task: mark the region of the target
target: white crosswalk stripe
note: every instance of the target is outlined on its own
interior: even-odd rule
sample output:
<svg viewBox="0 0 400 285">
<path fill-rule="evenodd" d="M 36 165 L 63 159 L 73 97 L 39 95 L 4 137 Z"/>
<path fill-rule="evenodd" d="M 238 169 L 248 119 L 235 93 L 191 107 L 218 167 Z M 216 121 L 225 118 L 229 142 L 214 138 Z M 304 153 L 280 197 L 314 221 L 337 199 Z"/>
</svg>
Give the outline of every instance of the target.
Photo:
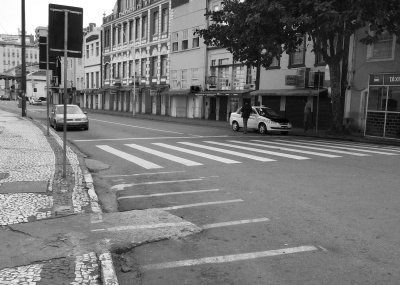
<svg viewBox="0 0 400 285">
<path fill-rule="evenodd" d="M 129 161 L 142 167 L 146 169 L 154 169 L 163 168 L 163 167 L 153 163 L 145 160 L 138 157 L 122 151 L 116 149 L 106 145 L 98 145 L 95 147 L 97 147 L 107 152 Z"/>
<path fill-rule="evenodd" d="M 252 152 L 298 160 L 307 160 L 311 157 L 291 154 L 289 153 L 293 153 L 330 158 L 336 158 L 348 155 L 362 157 L 374 155 L 380 155 L 397 156 L 400 149 L 382 147 L 373 145 L 352 143 L 345 143 L 320 140 L 308 140 L 300 139 L 286 140 L 274 138 L 269 140 L 251 139 L 253 140 L 238 140 L 228 139 L 221 141 L 203 141 L 199 143 L 184 141 L 180 141 L 172 143 L 166 143 L 156 142 L 150 143 L 153 147 L 151 148 L 137 144 L 123 144 L 137 151 L 135 155 L 117 149 L 107 145 L 95 145 L 100 149 L 131 162 L 146 169 L 156 169 L 164 167 L 157 164 L 139 157 L 137 153 L 146 153 L 159 158 L 167 159 L 176 163 L 188 166 L 201 166 L 204 162 L 200 162 L 174 155 L 173 152 L 177 152 L 191 155 L 206 159 L 228 164 L 238 164 L 244 162 L 212 154 L 209 152 L 215 152 L 257 161 L 266 162 L 277 161 L 269 157 L 251 154 Z M 171 150 L 171 153 L 165 153 L 163 149 Z M 176 146 L 176 144 L 188 146 L 186 147 Z M 191 148 L 201 149 L 205 151 L 195 150 Z"/>
<path fill-rule="evenodd" d="M 277 156 L 294 159 L 297 160 L 305 160 L 310 158 L 306 157 L 294 155 L 282 153 L 270 151 L 265 150 L 261 149 L 247 147 L 229 144 L 217 142 L 209 141 L 204 141 L 207 143 L 234 148 L 250 151 L 255 152 L 267 154 Z"/>
<path fill-rule="evenodd" d="M 267 141 L 257 140 L 251 140 L 252 142 L 256 142 L 258 143 L 253 143 L 238 141 L 233 141 L 233 140 L 229 142 L 257 146 L 268 148 L 277 149 L 285 151 L 295 152 L 325 157 L 329 158 L 333 158 L 342 157 L 338 155 L 327 154 L 318 152 L 317 152 L 302 150 L 290 148 L 284 148 L 286 147 L 268 145 L 268 143 Z"/>
<path fill-rule="evenodd" d="M 155 145 L 174 150 L 190 154 L 198 156 L 228 164 L 241 163 L 241 162 L 225 158 L 218 156 L 213 155 L 188 149 L 174 146 L 163 143 L 152 143 Z"/>
<path fill-rule="evenodd" d="M 352 152 L 345 151 L 339 150 L 329 149 L 325 147 L 326 148 L 312 146 L 304 145 L 303 145 L 299 143 L 287 143 L 287 141 L 284 141 L 280 142 L 280 140 L 276 140 L 278 141 L 270 141 L 267 143 L 272 144 L 287 146 L 298 148 L 302 148 L 309 149 L 318 150 L 326 152 L 332 152 L 336 153 L 345 154 L 356 156 L 370 156 L 367 154 Z"/>
<path fill-rule="evenodd" d="M 393 153 L 394 149 L 393 151 L 389 149 L 383 149 L 387 152 L 383 152 L 382 149 L 377 150 L 379 149 L 373 150 L 372 148 L 366 149 L 360 147 L 356 145 L 337 144 L 331 143 L 324 141 L 317 141 L 318 145 L 325 145 L 334 148 L 350 150 L 369 153 L 387 155 L 398 155 L 397 153 Z M 293 140 L 296 141 L 302 142 L 306 143 L 309 143 L 309 141 L 303 140 Z M 311 142 L 314 144 L 314 141 Z"/>
<path fill-rule="evenodd" d="M 211 150 L 218 152 L 220 152 L 233 155 L 255 160 L 264 162 L 268 162 L 275 161 L 275 160 L 268 158 L 256 156 L 244 153 L 233 151 L 227 150 L 225 149 L 208 146 L 195 143 L 185 142 L 179 142 L 177 143 L 182 144 L 200 148 Z"/>
<path fill-rule="evenodd" d="M 169 154 L 165 153 L 152 149 L 135 144 L 125 144 L 126 146 L 154 155 L 173 161 L 187 166 L 198 166 L 203 164 L 196 162 L 183 158 Z"/>
</svg>

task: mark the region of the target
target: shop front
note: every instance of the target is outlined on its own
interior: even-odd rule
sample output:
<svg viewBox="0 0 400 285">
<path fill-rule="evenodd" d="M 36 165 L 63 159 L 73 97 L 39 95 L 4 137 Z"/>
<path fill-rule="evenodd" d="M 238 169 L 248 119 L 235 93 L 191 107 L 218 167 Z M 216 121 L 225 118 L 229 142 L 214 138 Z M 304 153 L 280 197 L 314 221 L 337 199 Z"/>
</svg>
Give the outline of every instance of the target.
<svg viewBox="0 0 400 285">
<path fill-rule="evenodd" d="M 389 74 L 371 74 L 369 78 L 369 88 L 366 110 L 366 118 L 364 135 L 369 136 L 394 139 L 400 139 L 400 73 L 396 74 L 393 73 Z"/>
</svg>

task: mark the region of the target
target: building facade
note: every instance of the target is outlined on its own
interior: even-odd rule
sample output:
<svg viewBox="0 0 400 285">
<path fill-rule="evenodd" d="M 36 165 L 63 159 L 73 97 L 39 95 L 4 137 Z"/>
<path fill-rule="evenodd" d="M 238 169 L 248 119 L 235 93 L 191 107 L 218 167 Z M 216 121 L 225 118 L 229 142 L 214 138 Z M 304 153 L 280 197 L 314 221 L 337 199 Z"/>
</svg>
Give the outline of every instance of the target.
<svg viewBox="0 0 400 285">
<path fill-rule="evenodd" d="M 396 36 L 388 33 L 383 33 L 375 44 L 367 45 L 360 42 L 360 40 L 368 30 L 365 28 L 359 30 L 353 37 L 350 52 L 351 56 L 349 62 L 349 87 L 346 93 L 345 112 L 345 117 L 350 119 L 351 128 L 355 131 L 359 131 L 368 136 L 382 137 L 396 139 L 400 139 L 400 46 L 396 41 Z"/>
<path fill-rule="evenodd" d="M 103 62 L 103 87 L 104 109 L 125 112 L 155 114 L 169 114 L 169 108 L 168 94 L 164 92 L 168 87 L 169 76 L 170 16 L 170 1 L 164 0 L 117 0 L 112 14 L 103 18 L 102 32 Z"/>
</svg>

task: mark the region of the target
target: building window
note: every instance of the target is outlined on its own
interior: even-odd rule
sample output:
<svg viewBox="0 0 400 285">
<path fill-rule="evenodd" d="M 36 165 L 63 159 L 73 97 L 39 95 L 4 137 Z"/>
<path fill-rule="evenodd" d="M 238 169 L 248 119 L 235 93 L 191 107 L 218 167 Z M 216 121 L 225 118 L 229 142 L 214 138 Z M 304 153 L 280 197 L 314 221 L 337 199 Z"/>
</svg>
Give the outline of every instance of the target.
<svg viewBox="0 0 400 285">
<path fill-rule="evenodd" d="M 394 35 L 387 32 L 385 32 L 378 36 L 378 41 L 370 45 L 368 45 L 367 50 L 367 59 L 372 61 L 377 60 L 375 61 L 384 60 L 393 60 L 394 58 L 394 52 L 395 48 L 396 38 Z"/>
<path fill-rule="evenodd" d="M 161 58 L 161 63 L 160 70 L 161 74 L 159 75 L 163 76 L 166 76 L 167 74 L 167 62 L 168 58 L 167 55 L 162 55 Z"/>
<path fill-rule="evenodd" d="M 118 62 L 117 65 L 117 71 L 116 78 L 121 78 L 121 62 Z"/>
<path fill-rule="evenodd" d="M 86 73 L 86 89 L 89 89 L 89 73 Z"/>
<path fill-rule="evenodd" d="M 192 48 L 196 48 L 199 47 L 199 36 L 196 34 L 195 33 L 196 29 L 193 29 L 192 32 L 193 36 L 192 41 Z"/>
<path fill-rule="evenodd" d="M 157 11 L 156 10 L 153 14 L 153 33 L 151 34 L 156 35 L 159 33 L 159 12 Z"/>
<path fill-rule="evenodd" d="M 182 33 L 182 50 L 184 50 L 188 49 L 188 30 L 184 30 Z"/>
<path fill-rule="evenodd" d="M 132 41 L 134 36 L 134 21 L 129 21 L 129 41 Z"/>
<path fill-rule="evenodd" d="M 315 51 L 314 50 L 315 56 L 315 66 L 324 66 L 325 64 L 322 53 Z"/>
<path fill-rule="evenodd" d="M 145 17 L 142 17 L 142 39 L 148 38 L 147 37 L 147 31 L 148 27 L 147 20 L 147 16 L 143 16 Z"/>
<path fill-rule="evenodd" d="M 99 42 L 96 42 L 96 55 L 98 58 L 99 54 Z"/>
<path fill-rule="evenodd" d="M 172 34 L 172 51 L 178 51 L 178 32 L 177 34 L 176 32 Z"/>
<path fill-rule="evenodd" d="M 135 21 L 135 40 L 138 40 L 140 37 L 140 18 L 137 18 Z"/>
<path fill-rule="evenodd" d="M 233 67 L 233 89 L 236 90 L 240 90 L 244 89 L 244 86 L 246 82 L 246 74 L 245 67 L 242 65 L 238 66 Z"/>
<path fill-rule="evenodd" d="M 222 58 L 224 59 L 219 59 L 218 61 L 218 65 L 229 65 L 229 58 Z"/>
<path fill-rule="evenodd" d="M 162 9 L 162 13 L 161 26 L 161 31 L 162 33 L 166 33 L 168 30 L 168 8 L 164 8 L 166 9 Z"/>
<path fill-rule="evenodd" d="M 198 68 L 195 68 L 191 69 L 191 85 L 200 85 L 199 69 Z"/>
<path fill-rule="evenodd" d="M 229 73 L 229 67 L 219 67 L 218 70 L 218 89 L 225 90 L 229 90 L 230 88 L 230 83 L 231 77 Z"/>
<path fill-rule="evenodd" d="M 155 77 L 157 76 L 157 71 L 158 57 L 156 56 L 151 58 L 150 72 L 150 76 Z"/>
<path fill-rule="evenodd" d="M 141 75 L 142 77 L 146 77 L 146 59 L 141 59 Z"/>
<path fill-rule="evenodd" d="M 134 70 L 132 69 L 134 68 L 133 64 L 133 60 L 130 60 L 129 63 L 128 72 L 128 76 L 130 79 L 133 75 Z"/>
<path fill-rule="evenodd" d="M 139 60 L 135 60 L 135 65 L 134 76 L 136 77 L 138 74 L 138 72 L 140 68 L 140 61 Z"/>
<path fill-rule="evenodd" d="M 278 59 L 275 57 L 273 57 L 273 59 L 269 67 L 267 68 L 270 69 L 275 69 L 280 68 L 280 59 Z"/>
<path fill-rule="evenodd" d="M 188 89 L 188 70 L 186 69 L 182 69 L 181 72 L 181 88 L 184 89 Z"/>
<path fill-rule="evenodd" d="M 127 61 L 123 62 L 122 68 L 123 68 L 122 74 L 123 78 L 126 78 L 127 76 L 127 62 L 125 62 Z"/>
<path fill-rule="evenodd" d="M 300 67 L 304 66 L 305 62 L 305 58 L 306 44 L 305 38 L 303 38 L 303 41 L 299 46 L 297 50 L 289 55 L 289 68 L 294 67 Z"/>
<path fill-rule="evenodd" d="M 89 45 L 86 45 L 86 58 L 89 58 Z"/>
<path fill-rule="evenodd" d="M 96 83 L 95 88 L 99 88 L 100 87 L 99 82 L 99 73 L 97 70 L 96 75 Z"/>
<path fill-rule="evenodd" d="M 122 34 L 123 33 L 122 35 L 123 39 L 123 43 L 126 43 L 127 39 L 127 23 L 123 23 L 123 30 Z"/>
<path fill-rule="evenodd" d="M 170 72 L 171 78 L 171 84 L 173 89 L 181 88 L 180 87 L 180 82 L 178 80 L 178 74 L 177 70 L 173 70 Z"/>
</svg>

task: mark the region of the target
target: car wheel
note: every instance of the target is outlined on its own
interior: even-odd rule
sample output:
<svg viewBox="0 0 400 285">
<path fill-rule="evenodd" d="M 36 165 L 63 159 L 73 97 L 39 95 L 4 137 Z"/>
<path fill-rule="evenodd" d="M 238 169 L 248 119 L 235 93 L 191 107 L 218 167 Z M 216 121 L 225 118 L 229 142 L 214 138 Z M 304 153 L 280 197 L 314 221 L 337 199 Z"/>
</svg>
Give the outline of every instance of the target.
<svg viewBox="0 0 400 285">
<path fill-rule="evenodd" d="M 288 131 L 281 131 L 282 136 L 283 135 L 287 135 L 288 133 Z"/>
<path fill-rule="evenodd" d="M 232 121 L 232 130 L 236 132 L 239 131 L 239 126 L 238 122 L 234 121 L 233 123 Z"/>
<path fill-rule="evenodd" d="M 265 124 L 264 123 L 260 123 L 258 127 L 258 129 L 259 133 L 264 135 L 265 134 L 267 133 L 267 128 Z"/>
</svg>

